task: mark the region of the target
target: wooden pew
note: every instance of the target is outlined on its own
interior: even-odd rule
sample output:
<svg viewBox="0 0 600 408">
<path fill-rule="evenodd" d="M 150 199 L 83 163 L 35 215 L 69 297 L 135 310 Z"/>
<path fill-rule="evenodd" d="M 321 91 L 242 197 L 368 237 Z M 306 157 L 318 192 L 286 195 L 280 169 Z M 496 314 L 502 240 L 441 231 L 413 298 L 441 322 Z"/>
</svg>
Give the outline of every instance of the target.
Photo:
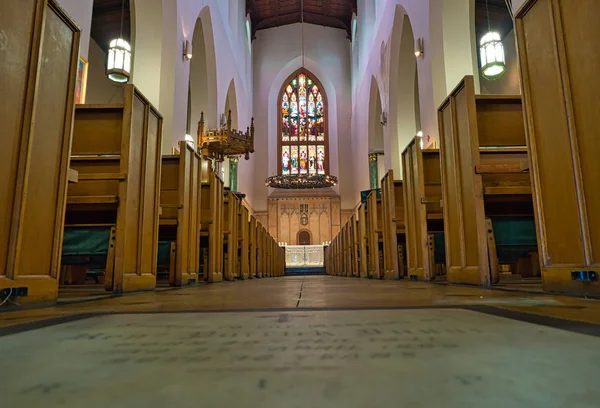
<svg viewBox="0 0 600 408">
<path fill-rule="evenodd" d="M 405 264 L 404 260 L 405 234 L 403 184 L 402 180 L 394 180 L 394 174 L 392 169 L 382 178 L 383 227 L 384 253 L 384 279 L 402 279 L 405 275 Z"/>
<path fill-rule="evenodd" d="M 74 105 L 80 35 L 80 31 L 54 0 L 27 0 L 23 1 L 3 1 L 0 13 L 0 24 L 4 40 L 0 49 L 0 75 L 2 83 L 2 99 L 0 103 L 0 132 L 2 143 L 0 151 L 0 259 L 0 289 L 26 287 L 28 291 L 27 297 L 20 298 L 17 302 L 54 301 L 57 297 L 61 255 L 62 229 L 66 200 L 69 153 Z"/>
<path fill-rule="evenodd" d="M 597 39 L 600 29 L 596 19 L 600 12 L 600 2 L 593 0 L 568 1 L 564 0 L 529 0 L 516 12 L 516 27 L 526 119 L 526 134 L 529 151 L 539 253 L 544 289 L 553 292 L 563 292 L 581 295 L 600 295 L 600 283 L 597 279 L 600 269 L 600 197 L 597 190 L 600 183 L 600 134 L 597 111 L 600 80 L 596 70 L 600 62 L 600 43 Z M 583 274 L 593 278 L 580 280 Z"/>
<path fill-rule="evenodd" d="M 249 233 L 250 238 L 249 243 L 250 244 L 249 251 L 250 263 L 249 278 L 252 279 L 258 278 L 258 223 L 254 215 L 250 216 Z"/>
<path fill-rule="evenodd" d="M 360 203 L 357 212 L 357 233 L 358 237 L 357 252 L 357 258 L 359 262 L 359 276 L 362 278 L 368 278 L 369 260 L 367 225 L 367 218 L 366 207 L 364 203 Z"/>
<path fill-rule="evenodd" d="M 264 244 L 264 236 L 266 231 L 260 222 L 257 221 L 256 247 L 257 257 L 257 263 L 256 261 L 257 270 L 256 277 L 261 278 L 265 277 L 265 262 L 264 249 L 265 251 Z"/>
<path fill-rule="evenodd" d="M 114 265 L 108 265 L 105 280 L 106 290 L 116 293 L 153 289 L 156 285 L 158 246 L 159 193 L 161 172 L 162 117 L 133 85 L 126 85 L 125 90 L 125 103 L 118 105 L 78 105 L 75 114 L 70 167 L 79 172 L 78 183 L 69 185 L 65 226 L 85 227 L 103 225 L 116 225 Z"/>
<path fill-rule="evenodd" d="M 344 245 L 343 243 L 344 268 L 343 275 L 347 277 L 352 276 L 352 253 L 353 245 L 351 239 L 351 228 L 348 223 L 342 228 L 343 239 Z"/>
<path fill-rule="evenodd" d="M 273 238 L 269 235 L 269 242 L 268 246 L 269 250 L 269 265 L 270 269 L 269 274 L 270 277 L 276 277 L 276 248 L 275 250 L 276 243 Z"/>
<path fill-rule="evenodd" d="M 527 152 L 521 100 L 521 96 L 475 95 L 474 77 L 466 76 L 437 111 L 440 133 L 442 172 L 444 187 L 444 219 L 446 242 L 446 259 L 449 282 L 488 285 L 499 282 L 498 257 L 499 250 L 496 246 L 492 230 L 502 227 L 496 224 L 511 222 L 509 217 L 521 217 L 520 221 L 529 220 L 533 229 L 534 221 L 529 172 L 523 169 L 522 162 L 527 162 Z M 536 245 L 534 233 L 533 248 L 523 248 L 525 257 Z M 509 264 L 512 260 L 503 260 L 501 255 L 500 263 Z"/>
<path fill-rule="evenodd" d="M 223 271 L 224 267 L 223 256 L 223 230 L 224 198 L 224 186 L 223 182 L 212 169 L 212 163 L 208 160 L 203 160 L 202 163 L 201 205 L 202 209 L 201 214 L 201 235 L 207 237 L 207 259 L 203 268 L 204 280 L 210 283 L 216 283 L 223 281 Z"/>
<path fill-rule="evenodd" d="M 335 252 L 335 272 L 336 276 L 341 276 L 343 275 L 342 264 L 342 247 L 341 236 L 339 235 L 335 237 L 335 246 L 334 244 Z"/>
<path fill-rule="evenodd" d="M 352 241 L 352 246 L 351 250 L 352 254 L 352 265 L 351 265 L 353 277 L 360 277 L 360 252 L 361 254 L 360 247 L 360 231 L 359 233 L 360 224 L 358 220 L 358 213 L 356 212 L 350 217 L 349 224 L 351 229 Z"/>
<path fill-rule="evenodd" d="M 249 211 L 245 205 L 241 204 L 240 205 L 238 216 L 238 225 L 239 255 L 239 261 L 240 279 L 245 280 L 251 276 L 250 256 L 251 240 L 251 225 Z"/>
<path fill-rule="evenodd" d="M 327 251 L 326 258 L 328 263 L 326 267 L 326 270 L 328 275 L 335 276 L 335 264 L 334 260 L 335 256 L 334 245 L 335 238 L 334 237 L 326 249 Z"/>
<path fill-rule="evenodd" d="M 239 259 L 239 231 L 238 227 L 241 202 L 241 197 L 228 189 L 225 191 L 224 206 L 223 243 L 226 249 L 225 254 L 224 276 L 225 280 L 231 281 L 240 276 L 240 270 L 238 269 Z"/>
<path fill-rule="evenodd" d="M 285 276 L 285 249 L 284 247 L 280 247 L 279 252 L 280 250 L 280 276 Z"/>
<path fill-rule="evenodd" d="M 442 192 L 439 150 L 435 149 L 422 150 L 420 144 L 421 138 L 415 137 L 402 153 L 402 164 L 404 179 L 405 224 L 407 247 L 407 274 L 410 279 L 430 281 L 436 278 L 435 244 L 434 233 L 443 233 Z"/>
<path fill-rule="evenodd" d="M 336 238 L 337 246 L 337 252 L 338 272 L 339 276 L 345 276 L 345 272 L 346 272 L 344 260 L 345 244 L 343 228 L 342 228 Z"/>
<path fill-rule="evenodd" d="M 197 282 L 200 268 L 200 239 L 201 217 L 200 187 L 202 158 L 191 144 L 181 140 L 179 144 L 179 154 L 163 156 L 162 162 L 160 198 L 161 210 L 159 232 L 159 240 L 173 241 L 175 250 L 174 267 L 169 273 L 169 282 L 171 286 L 182 286 Z"/>
<path fill-rule="evenodd" d="M 263 277 L 267 278 L 272 276 L 271 275 L 272 271 L 271 266 L 270 240 L 270 237 L 266 228 L 265 229 L 263 233 L 264 253 L 263 251 L 264 257 L 265 268 L 264 270 Z"/>
<path fill-rule="evenodd" d="M 381 270 L 383 257 L 383 218 L 382 203 L 377 190 L 373 190 L 368 196 L 366 210 L 366 233 L 368 249 L 368 277 L 375 279 L 380 279 L 384 276 Z"/>
<path fill-rule="evenodd" d="M 331 275 L 331 270 L 330 257 L 331 253 L 330 250 L 330 246 L 325 246 L 324 249 L 324 259 L 325 271 L 326 275 Z"/>
</svg>

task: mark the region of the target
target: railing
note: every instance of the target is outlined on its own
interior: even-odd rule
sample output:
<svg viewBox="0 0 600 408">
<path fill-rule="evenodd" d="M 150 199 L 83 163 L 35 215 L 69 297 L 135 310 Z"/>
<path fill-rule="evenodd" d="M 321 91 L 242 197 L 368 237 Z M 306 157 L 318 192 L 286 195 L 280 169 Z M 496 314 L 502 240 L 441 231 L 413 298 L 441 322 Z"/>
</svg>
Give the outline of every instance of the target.
<svg viewBox="0 0 600 408">
<path fill-rule="evenodd" d="M 286 268 L 322 268 L 324 265 L 324 247 L 321 245 L 311 245 L 309 246 L 286 246 Z"/>
</svg>

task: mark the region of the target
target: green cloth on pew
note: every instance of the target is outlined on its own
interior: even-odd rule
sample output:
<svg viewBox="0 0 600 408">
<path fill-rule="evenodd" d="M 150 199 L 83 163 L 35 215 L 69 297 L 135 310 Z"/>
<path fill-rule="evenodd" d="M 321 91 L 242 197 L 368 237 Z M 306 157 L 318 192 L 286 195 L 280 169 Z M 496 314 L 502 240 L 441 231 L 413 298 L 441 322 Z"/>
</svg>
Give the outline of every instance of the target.
<svg viewBox="0 0 600 408">
<path fill-rule="evenodd" d="M 65 227 L 64 232 L 61 265 L 87 265 L 91 268 L 96 268 L 101 269 L 105 268 L 109 244 L 111 227 Z"/>
<path fill-rule="evenodd" d="M 519 258 L 528 256 L 528 252 L 537 252 L 537 239 L 535 221 L 534 217 L 507 217 L 491 217 L 495 239 L 498 259 L 501 264 L 511 264 L 516 262 Z"/>
<path fill-rule="evenodd" d="M 83 256 L 106 255 L 108 251 L 110 237 L 111 227 L 65 227 L 63 242 L 63 256 Z"/>
<path fill-rule="evenodd" d="M 173 241 L 159 241 L 158 246 L 158 265 L 161 266 L 169 267 L 170 265 L 170 260 L 171 242 Z"/>
<path fill-rule="evenodd" d="M 438 233 L 433 233 L 434 237 L 434 258 L 436 264 L 446 264 L 445 253 L 445 238 L 443 232 L 436 232 Z"/>
</svg>

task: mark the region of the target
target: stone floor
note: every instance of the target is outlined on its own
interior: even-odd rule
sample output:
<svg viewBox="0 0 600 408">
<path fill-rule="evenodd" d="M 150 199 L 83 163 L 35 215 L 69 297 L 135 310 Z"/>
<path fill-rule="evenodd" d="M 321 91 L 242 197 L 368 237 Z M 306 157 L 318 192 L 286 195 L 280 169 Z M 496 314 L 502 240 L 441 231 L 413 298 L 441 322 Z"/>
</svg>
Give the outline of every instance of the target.
<svg viewBox="0 0 600 408">
<path fill-rule="evenodd" d="M 86 407 L 319 407 L 600 407 L 600 388 L 596 385 L 600 364 L 600 301 L 412 282 L 389 282 L 327 277 L 299 277 L 237 282 L 66 304 L 57 307 L 0 313 L 0 347 L 3 367 L 0 384 L 3 406 Z"/>
</svg>

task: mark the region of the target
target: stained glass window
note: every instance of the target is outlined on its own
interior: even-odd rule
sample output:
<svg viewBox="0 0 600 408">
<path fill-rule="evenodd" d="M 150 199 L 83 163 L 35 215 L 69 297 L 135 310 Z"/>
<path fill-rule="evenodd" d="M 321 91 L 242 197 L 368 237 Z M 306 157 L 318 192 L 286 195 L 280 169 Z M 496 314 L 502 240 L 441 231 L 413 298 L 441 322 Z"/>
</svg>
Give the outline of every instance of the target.
<svg viewBox="0 0 600 408">
<path fill-rule="evenodd" d="M 281 157 L 280 174 L 326 174 L 328 166 L 327 137 L 326 133 L 327 125 L 325 116 L 326 108 L 326 98 L 319 82 L 309 74 L 304 72 L 298 72 L 288 83 L 284 84 L 279 99 L 281 109 L 280 124 L 279 152 Z"/>
</svg>

